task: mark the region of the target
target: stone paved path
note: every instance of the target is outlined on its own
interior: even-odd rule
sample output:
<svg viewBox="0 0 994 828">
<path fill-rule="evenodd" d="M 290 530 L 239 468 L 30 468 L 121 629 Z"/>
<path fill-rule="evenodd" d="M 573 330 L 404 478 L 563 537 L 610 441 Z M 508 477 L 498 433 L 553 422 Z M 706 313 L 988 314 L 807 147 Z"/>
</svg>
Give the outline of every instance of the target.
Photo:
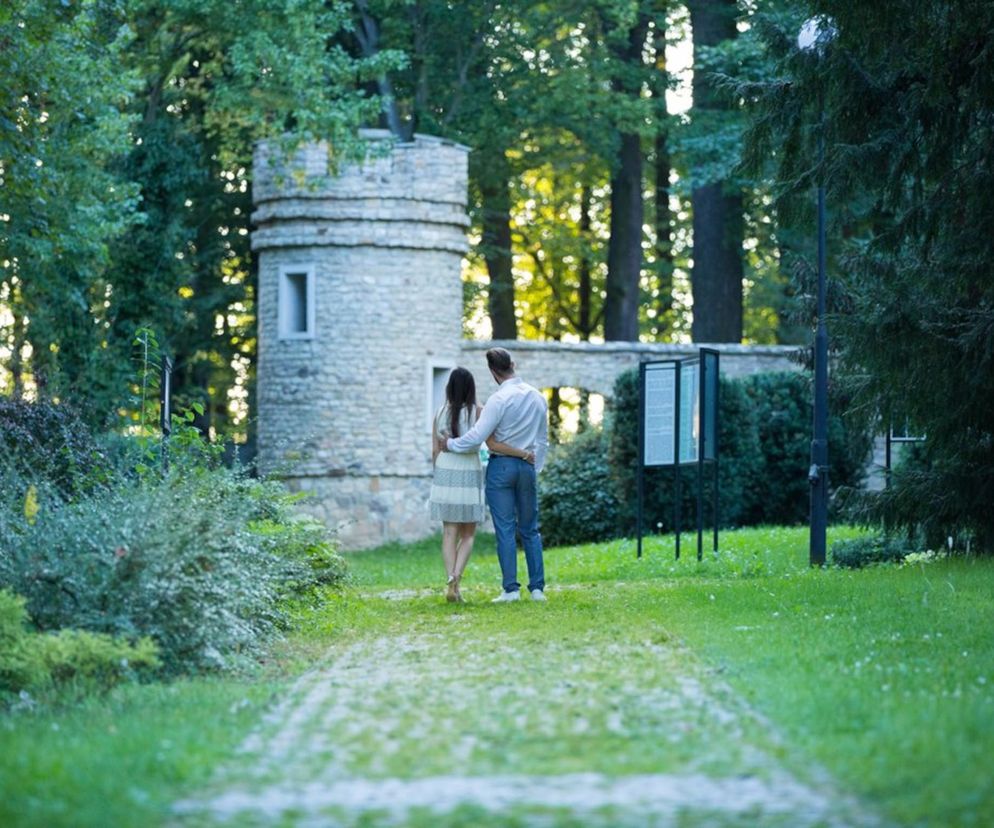
<svg viewBox="0 0 994 828">
<path fill-rule="evenodd" d="M 767 723 L 755 716 L 679 645 L 666 639 L 599 635 L 558 637 L 553 628 L 491 640 L 473 622 L 473 607 L 443 617 L 444 628 L 423 625 L 333 647 L 326 663 L 306 674 L 242 746 L 241 754 L 201 795 L 175 804 L 175 824 L 397 826 L 539 825 L 544 826 L 867 826 L 881 824 L 816 773 L 804 782 L 789 773 L 777 758 L 785 749 Z"/>
</svg>

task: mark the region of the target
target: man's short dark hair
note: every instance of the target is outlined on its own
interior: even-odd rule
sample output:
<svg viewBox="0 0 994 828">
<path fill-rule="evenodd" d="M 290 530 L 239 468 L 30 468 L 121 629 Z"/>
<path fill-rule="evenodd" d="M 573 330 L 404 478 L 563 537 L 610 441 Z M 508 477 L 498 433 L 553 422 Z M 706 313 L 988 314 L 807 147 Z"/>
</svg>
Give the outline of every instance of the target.
<svg viewBox="0 0 994 828">
<path fill-rule="evenodd" d="M 489 369 L 501 377 L 507 376 L 513 372 L 513 364 L 510 353 L 504 348 L 496 347 L 486 351 L 486 356 Z"/>
</svg>

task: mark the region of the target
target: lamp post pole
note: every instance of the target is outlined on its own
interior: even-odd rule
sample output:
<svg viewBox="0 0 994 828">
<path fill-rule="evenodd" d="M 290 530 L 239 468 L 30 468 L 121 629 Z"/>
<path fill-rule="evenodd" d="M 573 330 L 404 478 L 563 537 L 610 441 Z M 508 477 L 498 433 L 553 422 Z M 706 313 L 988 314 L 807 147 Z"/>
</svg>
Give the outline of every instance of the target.
<svg viewBox="0 0 994 828">
<path fill-rule="evenodd" d="M 825 317 L 826 313 L 826 198 L 822 172 L 820 174 L 817 196 L 818 263 L 817 268 L 817 323 L 814 354 L 814 416 L 809 481 L 811 485 L 809 558 L 812 566 L 825 565 L 828 500 L 828 481 L 829 464 L 828 451 L 828 337 Z M 824 134 L 820 130 L 819 139 L 819 170 L 824 167 Z M 820 121 L 823 129 L 823 114 L 820 112 Z"/>
<path fill-rule="evenodd" d="M 817 321 L 814 348 L 814 395 L 813 438 L 811 444 L 811 464 L 808 477 L 811 488 L 809 558 L 811 566 L 823 566 L 826 560 L 826 546 L 829 470 L 828 445 L 828 337 L 826 323 L 826 197 L 824 181 L 825 133 L 824 105 L 819 95 L 817 226 Z M 819 56 L 837 32 L 833 22 L 826 17 L 814 17 L 805 22 L 798 36 L 798 47 L 805 52 L 814 52 Z"/>
</svg>

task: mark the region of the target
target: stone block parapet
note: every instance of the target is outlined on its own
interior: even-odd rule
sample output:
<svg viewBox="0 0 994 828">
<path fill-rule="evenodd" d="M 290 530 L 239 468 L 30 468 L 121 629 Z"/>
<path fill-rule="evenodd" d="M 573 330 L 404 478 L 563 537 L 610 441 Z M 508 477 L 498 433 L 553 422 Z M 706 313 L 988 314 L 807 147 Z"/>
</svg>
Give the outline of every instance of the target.
<svg viewBox="0 0 994 828">
<path fill-rule="evenodd" d="M 640 361 L 694 357 L 702 346 L 719 350 L 721 371 L 725 376 L 737 377 L 765 371 L 799 370 L 800 365 L 796 358 L 798 347 L 778 345 L 706 344 L 615 342 L 594 343 L 586 342 L 567 343 L 552 341 L 483 341 L 463 340 L 460 345 L 461 365 L 473 371 L 480 397 L 485 398 L 497 388 L 486 367 L 485 352 L 492 347 L 503 347 L 512 354 L 519 375 L 527 382 L 539 388 L 566 387 L 581 389 L 611 397 L 616 377 L 626 370 L 637 366 Z"/>
</svg>

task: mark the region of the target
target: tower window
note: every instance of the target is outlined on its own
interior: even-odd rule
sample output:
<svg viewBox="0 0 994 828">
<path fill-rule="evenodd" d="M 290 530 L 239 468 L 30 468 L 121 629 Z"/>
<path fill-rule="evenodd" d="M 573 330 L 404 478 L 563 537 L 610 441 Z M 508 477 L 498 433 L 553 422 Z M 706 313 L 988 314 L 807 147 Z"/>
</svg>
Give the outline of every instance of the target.
<svg viewBox="0 0 994 828">
<path fill-rule="evenodd" d="M 312 264 L 308 266 L 285 266 L 280 268 L 278 305 L 279 321 L 279 335 L 281 339 L 309 339 L 315 336 L 315 270 Z"/>
</svg>

